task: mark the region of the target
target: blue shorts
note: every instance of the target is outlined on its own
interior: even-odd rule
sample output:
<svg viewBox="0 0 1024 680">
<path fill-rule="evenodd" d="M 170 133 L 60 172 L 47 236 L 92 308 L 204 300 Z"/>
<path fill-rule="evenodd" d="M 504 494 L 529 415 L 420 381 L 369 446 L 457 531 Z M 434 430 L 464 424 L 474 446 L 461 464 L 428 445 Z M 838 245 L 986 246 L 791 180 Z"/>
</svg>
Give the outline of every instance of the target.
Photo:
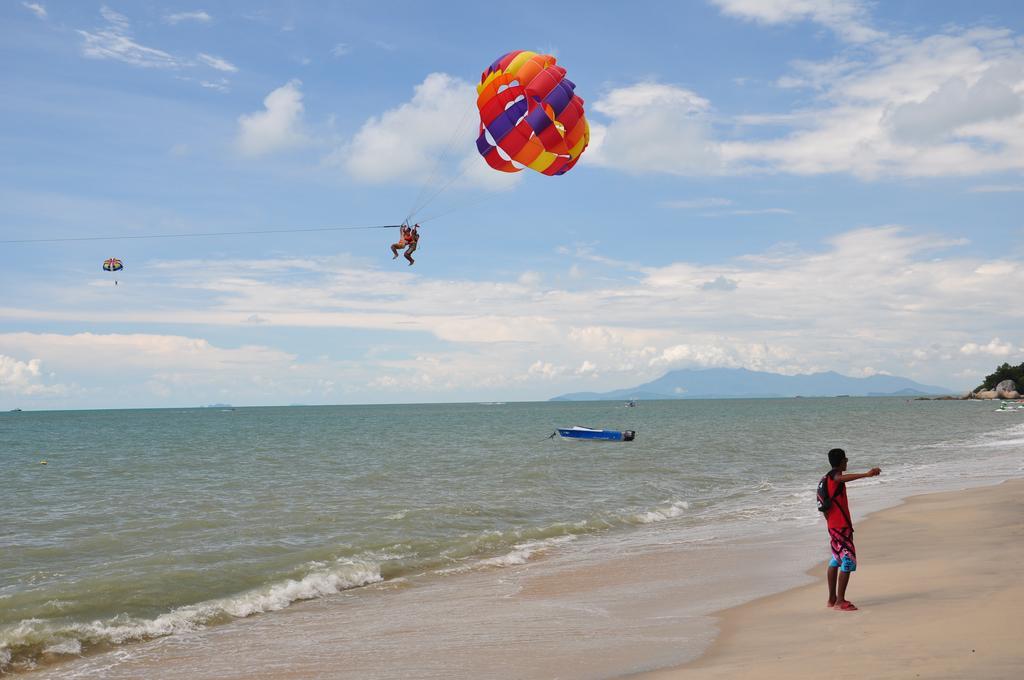
<svg viewBox="0 0 1024 680">
<path fill-rule="evenodd" d="M 831 557 L 829 568 L 839 567 L 841 571 L 849 573 L 856 570 L 856 551 L 853 540 L 853 527 L 840 527 L 829 530 Z"/>
</svg>

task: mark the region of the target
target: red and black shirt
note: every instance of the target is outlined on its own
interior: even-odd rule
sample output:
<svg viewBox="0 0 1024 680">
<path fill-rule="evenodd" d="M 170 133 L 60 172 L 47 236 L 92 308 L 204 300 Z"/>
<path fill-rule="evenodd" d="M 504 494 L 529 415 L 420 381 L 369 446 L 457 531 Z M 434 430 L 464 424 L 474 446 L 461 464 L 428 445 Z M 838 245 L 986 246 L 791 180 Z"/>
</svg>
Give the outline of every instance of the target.
<svg viewBox="0 0 1024 680">
<path fill-rule="evenodd" d="M 852 530 L 853 526 L 849 510 L 845 483 L 838 482 L 834 479 L 842 473 L 838 470 L 831 470 L 827 476 L 827 491 L 832 500 L 832 504 L 825 513 L 828 529 L 848 528 Z"/>
</svg>

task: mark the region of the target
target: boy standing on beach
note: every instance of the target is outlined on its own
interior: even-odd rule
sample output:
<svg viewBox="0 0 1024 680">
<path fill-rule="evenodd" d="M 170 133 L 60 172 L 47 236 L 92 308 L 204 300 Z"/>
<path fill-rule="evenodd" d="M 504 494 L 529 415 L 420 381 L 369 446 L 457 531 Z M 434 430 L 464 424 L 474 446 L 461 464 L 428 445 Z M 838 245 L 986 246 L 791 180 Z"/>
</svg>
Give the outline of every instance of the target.
<svg viewBox="0 0 1024 680">
<path fill-rule="evenodd" d="M 846 473 L 848 461 L 844 449 L 834 448 L 828 452 L 828 459 L 832 468 L 825 478 L 827 496 L 831 501 L 825 512 L 828 528 L 832 556 L 827 571 L 827 577 L 829 592 L 828 607 L 843 611 L 854 611 L 858 608 L 846 599 L 846 591 L 851 573 L 856 570 L 856 556 L 853 538 L 853 526 L 849 510 L 845 483 L 855 480 L 879 475 L 881 471 L 877 466 L 864 473 Z"/>
</svg>

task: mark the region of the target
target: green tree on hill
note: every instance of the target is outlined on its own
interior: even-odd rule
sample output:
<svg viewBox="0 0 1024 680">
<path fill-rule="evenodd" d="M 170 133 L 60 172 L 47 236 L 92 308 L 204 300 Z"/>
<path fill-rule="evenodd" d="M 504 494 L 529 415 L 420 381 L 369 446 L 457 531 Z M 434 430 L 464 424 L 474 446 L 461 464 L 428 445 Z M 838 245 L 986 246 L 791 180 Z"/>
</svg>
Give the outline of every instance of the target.
<svg viewBox="0 0 1024 680">
<path fill-rule="evenodd" d="M 1024 388 L 1024 361 L 1019 366 L 1015 366 L 1005 363 L 998 367 L 995 372 L 987 376 L 984 381 L 976 390 L 993 390 L 999 382 L 1009 379 L 1014 381 L 1019 389 Z"/>
</svg>

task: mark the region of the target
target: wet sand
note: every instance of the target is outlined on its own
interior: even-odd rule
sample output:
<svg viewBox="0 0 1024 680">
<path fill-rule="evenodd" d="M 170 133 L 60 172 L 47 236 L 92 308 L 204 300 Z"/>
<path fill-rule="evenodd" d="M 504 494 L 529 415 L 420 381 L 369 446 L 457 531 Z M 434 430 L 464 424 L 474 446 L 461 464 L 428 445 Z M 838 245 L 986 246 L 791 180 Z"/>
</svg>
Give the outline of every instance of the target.
<svg viewBox="0 0 1024 680">
<path fill-rule="evenodd" d="M 1024 591 L 1019 575 L 1024 552 L 1024 480 L 1013 480 L 997 486 L 914 497 L 903 505 L 879 513 L 855 525 L 859 564 L 846 596 L 860 608 L 856 613 L 826 609 L 825 563 L 810 571 L 816 582 L 725 611 L 721 617 L 721 633 L 706 654 L 684 666 L 632 676 L 635 680 L 698 680 L 706 678 L 913 678 L 1024 678 L 1024 638 L 1020 623 Z M 851 487 L 851 504 L 856 504 L 856 485 Z"/>
</svg>

